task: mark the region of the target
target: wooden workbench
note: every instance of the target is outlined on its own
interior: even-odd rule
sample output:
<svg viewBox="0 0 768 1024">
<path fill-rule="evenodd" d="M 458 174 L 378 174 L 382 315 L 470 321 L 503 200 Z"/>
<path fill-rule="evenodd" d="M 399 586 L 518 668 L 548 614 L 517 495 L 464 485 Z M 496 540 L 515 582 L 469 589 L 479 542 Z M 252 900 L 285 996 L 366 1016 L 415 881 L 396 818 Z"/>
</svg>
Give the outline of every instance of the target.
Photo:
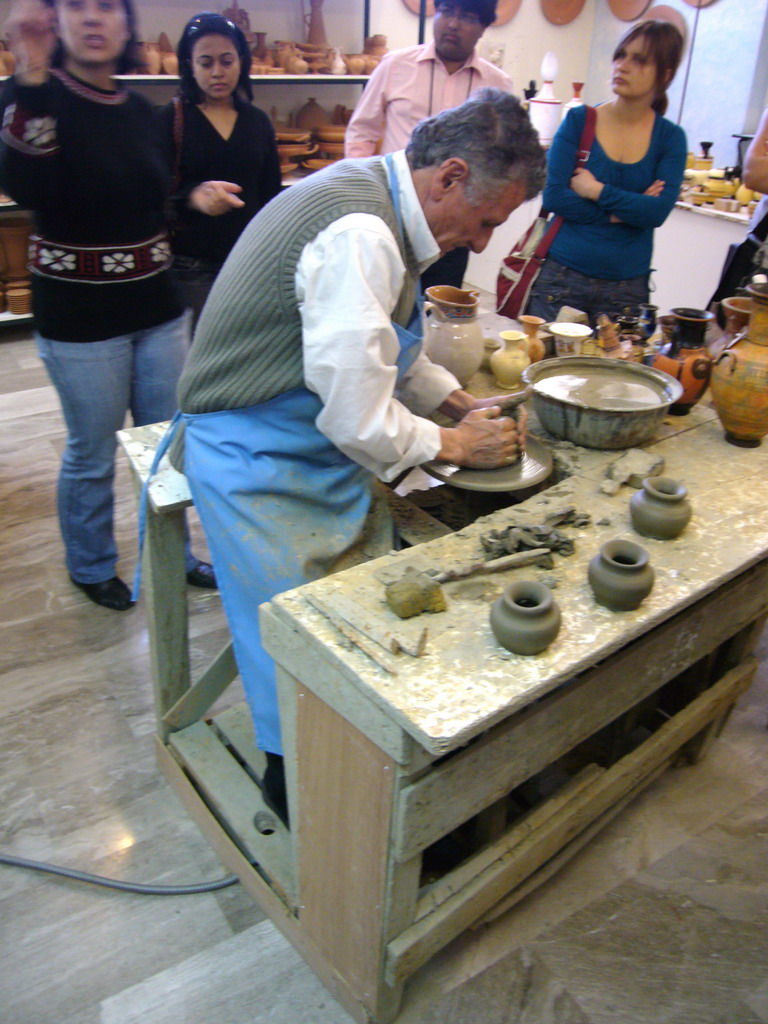
<svg viewBox="0 0 768 1024">
<path fill-rule="evenodd" d="M 666 458 L 666 473 L 686 482 L 695 514 L 682 536 L 666 543 L 635 537 L 630 524 L 627 487 L 611 498 L 598 489 L 608 463 L 621 455 L 557 445 L 557 461 L 573 475 L 516 506 L 500 510 L 459 531 L 280 595 L 261 609 L 264 643 L 277 662 L 292 828 L 289 834 L 264 808 L 253 777 L 262 769 L 245 709 L 236 707 L 208 722 L 200 718 L 221 687 L 158 684 L 159 763 L 223 859 L 357 1020 L 385 1022 L 395 1018 L 406 978 L 467 926 L 503 912 L 548 876 L 659 773 L 683 755 L 694 761 L 705 750 L 755 671 L 751 648 L 768 609 L 768 449 L 741 449 L 726 445 L 718 419 L 703 405 L 688 417 L 668 420 L 654 449 Z M 575 540 L 575 553 L 548 570 L 529 568 L 447 582 L 448 611 L 401 622 L 383 602 L 382 577 L 402 567 L 450 569 L 478 559 L 481 535 L 514 523 L 537 523 L 566 505 L 591 514 L 592 523 L 584 528 L 560 527 Z M 547 578 L 562 609 L 562 631 L 548 650 L 534 657 L 515 656 L 498 646 L 487 623 L 490 604 L 512 578 Z M 653 591 L 637 611 L 616 614 L 596 605 L 586 580 L 587 563 L 605 539 L 633 536 L 648 549 L 657 576 Z"/>
</svg>

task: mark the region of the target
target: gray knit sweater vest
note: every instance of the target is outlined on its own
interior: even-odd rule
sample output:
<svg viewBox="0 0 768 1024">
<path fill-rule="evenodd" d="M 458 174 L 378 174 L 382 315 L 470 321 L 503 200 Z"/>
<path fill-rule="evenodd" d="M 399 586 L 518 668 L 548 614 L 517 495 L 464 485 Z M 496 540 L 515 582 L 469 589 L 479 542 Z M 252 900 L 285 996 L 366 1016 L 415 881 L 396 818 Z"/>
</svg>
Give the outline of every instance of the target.
<svg viewBox="0 0 768 1024">
<path fill-rule="evenodd" d="M 349 213 L 370 213 L 384 220 L 397 240 L 406 271 L 404 286 L 391 318 L 406 327 L 413 310 L 418 269 L 410 245 L 398 229 L 382 157 L 374 158 L 344 161 L 285 190 L 258 213 L 244 231 L 219 274 L 202 314 L 178 389 L 181 411 L 194 414 L 246 407 L 263 402 L 304 384 L 301 325 L 295 290 L 295 271 L 304 246 L 334 221 Z"/>
</svg>

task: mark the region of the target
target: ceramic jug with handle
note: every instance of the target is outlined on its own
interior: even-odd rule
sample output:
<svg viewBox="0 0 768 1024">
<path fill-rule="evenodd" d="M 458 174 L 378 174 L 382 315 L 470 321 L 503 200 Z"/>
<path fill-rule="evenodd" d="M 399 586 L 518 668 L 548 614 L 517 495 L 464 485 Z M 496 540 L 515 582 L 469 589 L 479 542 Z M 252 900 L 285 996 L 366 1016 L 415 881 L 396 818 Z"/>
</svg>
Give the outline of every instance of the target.
<svg viewBox="0 0 768 1024">
<path fill-rule="evenodd" d="M 478 292 L 445 285 L 437 285 L 426 289 L 424 346 L 427 357 L 451 371 L 463 388 L 480 367 L 485 353 L 485 343 L 481 328 L 476 317 L 479 296 Z"/>
</svg>

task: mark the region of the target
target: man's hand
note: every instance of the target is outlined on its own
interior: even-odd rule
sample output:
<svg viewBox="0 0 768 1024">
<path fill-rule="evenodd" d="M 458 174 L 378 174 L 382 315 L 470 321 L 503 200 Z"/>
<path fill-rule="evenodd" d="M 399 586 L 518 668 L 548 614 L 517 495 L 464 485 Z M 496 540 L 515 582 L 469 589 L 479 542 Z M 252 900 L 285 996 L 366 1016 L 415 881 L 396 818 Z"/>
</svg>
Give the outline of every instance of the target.
<svg viewBox="0 0 768 1024">
<path fill-rule="evenodd" d="M 516 462 L 524 446 L 526 412 L 521 406 L 519 411 L 520 425 L 513 418 L 500 415 L 501 407 L 496 405 L 489 408 L 472 409 L 454 428 L 440 428 L 442 446 L 437 458 L 442 461 L 453 463 L 471 468 L 484 469 L 497 468 Z"/>
</svg>

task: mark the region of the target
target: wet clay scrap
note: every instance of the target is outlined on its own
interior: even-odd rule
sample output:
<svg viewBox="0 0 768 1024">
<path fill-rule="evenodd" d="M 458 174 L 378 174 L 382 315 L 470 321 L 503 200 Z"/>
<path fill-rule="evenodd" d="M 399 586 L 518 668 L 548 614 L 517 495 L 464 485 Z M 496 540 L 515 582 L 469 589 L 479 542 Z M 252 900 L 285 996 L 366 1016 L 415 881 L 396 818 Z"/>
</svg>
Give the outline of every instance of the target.
<svg viewBox="0 0 768 1024">
<path fill-rule="evenodd" d="M 387 604 L 395 614 L 404 619 L 426 612 L 438 612 L 446 610 L 447 606 L 441 585 L 427 574 L 408 568 L 401 579 L 387 585 L 385 591 Z"/>
</svg>

